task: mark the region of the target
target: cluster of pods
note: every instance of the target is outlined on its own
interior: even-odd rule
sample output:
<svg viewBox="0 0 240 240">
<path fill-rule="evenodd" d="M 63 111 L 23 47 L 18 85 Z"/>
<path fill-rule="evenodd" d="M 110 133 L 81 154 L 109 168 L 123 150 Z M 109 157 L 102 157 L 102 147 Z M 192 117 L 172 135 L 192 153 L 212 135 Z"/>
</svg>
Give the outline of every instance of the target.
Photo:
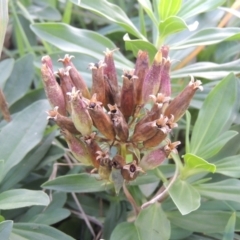
<svg viewBox="0 0 240 240">
<path fill-rule="evenodd" d="M 46 95 L 53 109 L 48 112 L 48 118 L 53 120 L 59 127 L 74 157 L 83 164 L 92 166 L 93 170 L 98 172 L 101 179 L 114 182 L 116 177 L 128 181 L 134 180 L 140 173 L 158 167 L 172 152 L 177 153 L 176 147 L 181 143 L 177 141 L 172 143 L 168 138 L 169 133 L 178 126 L 177 123 L 188 108 L 191 100 L 197 89 L 202 89 L 201 82 L 192 78 L 183 91 L 173 99 L 171 99 L 171 91 L 170 72 L 171 62 L 168 56 L 169 48 L 163 45 L 157 52 L 151 65 L 147 51 L 139 51 L 136 60 L 135 69 L 123 71 L 121 87 L 119 84 L 113 56 L 114 51 L 106 50 L 104 59 L 96 63 L 90 63 L 89 67 L 92 74 L 92 85 L 89 90 L 84 80 L 72 62 L 72 56 L 67 55 L 62 59 L 58 59 L 64 66 L 55 73 L 50 56 L 43 56 L 41 72 Z"/>
</svg>

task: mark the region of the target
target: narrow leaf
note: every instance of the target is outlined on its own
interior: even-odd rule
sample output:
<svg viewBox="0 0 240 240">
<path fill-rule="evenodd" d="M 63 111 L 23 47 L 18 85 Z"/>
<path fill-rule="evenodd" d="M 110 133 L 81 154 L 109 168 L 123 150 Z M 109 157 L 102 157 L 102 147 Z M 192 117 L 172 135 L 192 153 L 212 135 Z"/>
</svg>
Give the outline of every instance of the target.
<svg viewBox="0 0 240 240">
<path fill-rule="evenodd" d="M 8 220 L 6 221 L 0 222 L 0 239 L 4 240 L 5 238 L 5 240 L 9 239 L 11 231 L 12 231 L 13 221 Z"/>
<path fill-rule="evenodd" d="M 215 161 L 216 168 L 216 172 L 219 173 L 224 174 L 224 175 L 236 178 L 240 178 L 240 155 L 233 155 L 235 156 L 227 157 L 216 162 Z"/>
<path fill-rule="evenodd" d="M 62 191 L 65 192 L 95 192 L 104 191 L 113 187 L 112 184 L 110 184 L 102 180 L 98 179 L 98 175 L 83 173 L 81 174 L 75 174 L 63 176 L 57 178 L 53 180 L 47 182 L 42 185 L 43 188 Z"/>
<path fill-rule="evenodd" d="M 26 94 L 33 79 L 34 73 L 33 60 L 33 56 L 32 54 L 28 54 L 23 57 L 17 60 L 14 65 L 13 69 L 9 78 L 6 82 L 3 90 L 9 106 L 11 105 Z"/>
<path fill-rule="evenodd" d="M 138 0 L 139 4 L 141 4 L 142 7 L 145 11 L 149 17 L 155 25 L 156 27 L 158 26 L 158 22 L 155 16 L 152 8 L 152 4 L 151 4 L 150 0 Z"/>
<path fill-rule="evenodd" d="M 223 133 L 225 129 L 228 129 L 232 122 L 232 116 L 236 105 L 237 93 L 237 81 L 236 77 L 232 74 L 230 74 L 221 81 L 209 94 L 205 100 L 201 109 L 200 109 L 198 117 L 193 129 L 191 141 L 190 146 L 191 153 L 201 157 L 204 152 L 202 150 L 206 144 L 211 143 Z"/>
<path fill-rule="evenodd" d="M 141 39 L 142 37 L 144 40 L 144 37 L 133 24 L 126 14 L 120 7 L 105 0 L 98 1 L 97 5 L 95 0 L 81 0 L 80 6 L 88 10 L 92 11 L 101 16 L 106 18 L 112 22 L 116 23 L 122 27 L 128 32 Z M 73 3 L 78 5 L 78 0 L 71 0 Z"/>
<path fill-rule="evenodd" d="M 0 196 L 0 209 L 4 210 L 8 209 L 12 209 L 30 206 L 35 205 L 41 205 L 45 206 L 49 204 L 50 201 L 48 195 L 42 191 L 36 191 L 24 189 L 12 189 L 14 190 L 9 190 L 1 193 Z"/>
<path fill-rule="evenodd" d="M 185 19 L 192 17 L 204 12 L 210 11 L 217 8 L 219 6 L 220 6 L 227 1 L 225 0 L 204 0 L 206 1 L 198 0 L 193 0 L 195 1 L 190 0 L 187 0 L 183 1 L 183 4 L 180 11 L 179 10 L 178 16 L 179 16 Z"/>
<path fill-rule="evenodd" d="M 0 20 L 1 24 L 0 31 L 0 58 L 1 56 L 2 50 L 4 41 L 7 28 L 8 22 L 8 1 L 4 0 L 0 0 Z"/>
<path fill-rule="evenodd" d="M 193 75 L 194 77 L 198 77 L 205 78 L 211 80 L 219 79 L 224 77 L 230 73 L 231 71 L 235 74 L 239 74 L 240 70 L 238 66 L 240 65 L 240 59 L 222 64 L 218 64 L 210 62 L 200 62 L 189 65 L 181 69 L 174 71 L 171 72 L 171 78 L 182 78 L 190 76 L 188 75 Z"/>
<path fill-rule="evenodd" d="M 226 200 L 238 202 L 240 203 L 240 197 L 239 199 L 240 193 L 240 180 L 234 179 L 229 179 L 221 181 L 214 183 L 210 183 L 197 185 L 194 187 L 198 190 L 200 194 L 206 197 L 211 199 Z"/>
<path fill-rule="evenodd" d="M 187 38 L 181 41 L 177 41 L 176 43 L 171 46 L 171 49 L 182 49 L 196 46 L 209 45 L 215 44 L 224 41 L 229 40 L 227 41 L 234 40 L 239 40 L 240 38 L 240 28 L 230 27 L 228 28 L 206 28 L 201 30 Z"/>
<path fill-rule="evenodd" d="M 173 201 L 182 215 L 184 215 L 188 214 L 193 211 L 194 211 L 200 207 L 200 195 L 198 191 L 187 182 L 186 181 L 178 180 L 172 185 L 172 186 L 169 190 L 169 194 L 171 197 Z"/>
<path fill-rule="evenodd" d="M 27 223 L 15 223 L 13 229 L 13 234 L 18 236 L 17 240 L 18 239 L 22 239 L 41 240 L 51 240 L 55 239 L 60 240 L 74 240 L 73 238 L 60 231 L 55 228 L 43 224 Z"/>
<path fill-rule="evenodd" d="M 38 23 L 30 25 L 34 33 L 42 39 L 52 44 L 60 49 L 69 53 L 73 52 L 77 52 L 92 56 L 97 60 L 103 59 L 103 52 L 107 48 L 112 49 L 116 49 L 116 46 L 107 38 L 95 32 L 83 29 L 74 28 L 66 24 L 60 23 Z M 116 51 L 114 57 L 119 65 L 121 65 L 117 67 L 128 68 L 134 65 L 124 57 L 120 52 Z"/>
<path fill-rule="evenodd" d="M 5 163 L 4 174 L 6 175 L 9 170 L 14 166 L 20 162 L 27 153 L 41 141 L 47 122 L 44 112 L 49 109 L 49 103 L 45 100 L 41 100 L 32 104 L 18 114 L 16 116 L 9 124 L 2 128 L 0 135 L 0 143 L 1 141 L 0 150 L 2 159 L 4 159 Z"/>
<path fill-rule="evenodd" d="M 0 88 L 3 88 L 6 81 L 9 77 L 13 69 L 14 65 L 14 59 L 12 58 L 8 58 L 0 62 L 0 70 L 1 74 L 0 79 Z"/>
<path fill-rule="evenodd" d="M 224 230 L 224 231 L 223 239 L 221 240 L 234 240 L 235 225 L 236 221 L 236 212 L 234 212 L 230 218 Z"/>
</svg>

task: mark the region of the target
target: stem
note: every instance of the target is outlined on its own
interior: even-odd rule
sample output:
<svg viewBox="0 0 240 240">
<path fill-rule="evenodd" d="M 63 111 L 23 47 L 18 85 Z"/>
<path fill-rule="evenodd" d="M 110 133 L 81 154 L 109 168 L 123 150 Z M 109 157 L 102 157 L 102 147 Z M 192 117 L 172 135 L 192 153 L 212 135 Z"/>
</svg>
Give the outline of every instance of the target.
<svg viewBox="0 0 240 240">
<path fill-rule="evenodd" d="M 136 203 L 134 199 L 128 190 L 126 186 L 126 182 L 124 180 L 123 186 L 123 190 L 125 194 L 126 197 L 131 204 L 133 208 L 135 215 L 137 216 L 140 211 L 140 210 Z"/>
<path fill-rule="evenodd" d="M 186 113 L 186 133 L 185 137 L 186 151 L 187 153 L 190 152 L 190 143 L 189 139 L 190 131 L 191 119 L 191 115 L 188 110 Z"/>
<path fill-rule="evenodd" d="M 156 175 L 161 179 L 163 183 L 166 183 L 168 181 L 166 177 L 164 175 L 160 170 L 161 169 L 157 168 L 155 170 Z"/>
<path fill-rule="evenodd" d="M 69 24 L 71 20 L 72 10 L 73 3 L 69 0 L 67 0 L 65 7 L 64 14 L 62 19 L 62 23 L 63 22 L 67 24 Z"/>
<path fill-rule="evenodd" d="M 125 159 L 126 159 L 127 149 L 126 148 L 126 144 L 120 144 L 120 148 L 121 156 Z"/>
</svg>

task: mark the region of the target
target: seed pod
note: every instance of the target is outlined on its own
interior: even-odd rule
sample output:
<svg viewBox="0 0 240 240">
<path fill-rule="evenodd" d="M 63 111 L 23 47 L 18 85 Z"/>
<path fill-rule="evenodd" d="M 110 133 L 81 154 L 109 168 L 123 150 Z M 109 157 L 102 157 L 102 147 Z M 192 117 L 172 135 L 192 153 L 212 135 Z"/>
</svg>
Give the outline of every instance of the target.
<svg viewBox="0 0 240 240">
<path fill-rule="evenodd" d="M 135 105 L 134 86 L 134 81 L 135 81 L 137 77 L 133 75 L 133 71 L 125 71 L 123 76 L 123 83 L 121 93 L 121 111 L 127 123 L 130 116 L 132 116 L 134 109 Z"/>
<path fill-rule="evenodd" d="M 143 103 L 142 96 L 143 86 L 143 82 L 149 69 L 149 60 L 148 53 L 140 50 L 138 53 L 137 59 L 136 61 L 135 70 L 133 74 L 138 77 L 134 82 L 134 89 L 135 95 L 134 93 L 135 99 L 134 103 L 135 101 L 136 106 L 138 105 L 142 105 Z"/>
<path fill-rule="evenodd" d="M 170 73 L 171 61 L 169 59 L 165 59 L 164 57 L 163 61 L 163 65 L 161 73 L 161 82 L 159 92 L 163 94 L 167 97 L 170 97 L 171 95 L 171 86 Z"/>
<path fill-rule="evenodd" d="M 97 158 L 100 155 L 96 152 L 101 151 L 101 149 L 97 143 L 95 139 L 96 133 L 94 132 L 92 133 L 88 136 L 86 136 L 83 138 L 85 143 L 87 147 L 87 149 L 91 157 L 92 162 L 94 167 L 98 169 L 100 164 L 100 163 Z"/>
<path fill-rule="evenodd" d="M 80 133 L 76 128 L 72 120 L 69 118 L 60 114 L 58 111 L 58 107 L 55 107 L 54 109 L 47 112 L 49 116 L 48 115 L 47 119 L 54 120 L 54 121 L 60 128 L 61 129 L 65 129 L 71 133 L 72 134 L 77 134 L 79 135 Z"/>
<path fill-rule="evenodd" d="M 104 71 L 104 67 L 107 65 L 101 61 L 98 63 L 94 63 L 96 64 L 91 63 L 90 66 L 91 71 L 92 69 L 92 82 L 91 95 L 96 94 L 97 96 L 98 101 L 102 102 L 103 106 L 106 106 L 107 102 L 106 103 L 105 90 L 105 86 Z"/>
<path fill-rule="evenodd" d="M 65 138 L 69 148 L 71 151 L 73 155 L 77 160 L 85 165 L 93 165 L 91 158 L 88 151 L 87 150 L 85 145 L 81 140 L 77 138 L 73 135 L 66 129 L 62 129 L 61 132 Z"/>
<path fill-rule="evenodd" d="M 189 106 L 190 102 L 194 95 L 197 89 L 203 90 L 203 87 L 199 85 L 201 85 L 201 81 L 199 80 L 194 81 L 194 79 L 192 76 L 190 82 L 188 85 L 184 90 L 171 101 L 169 105 L 164 112 L 165 116 L 169 117 L 172 115 L 173 115 L 175 120 L 173 121 L 177 122 L 185 113 Z"/>
<path fill-rule="evenodd" d="M 69 71 L 71 68 L 70 66 L 65 69 L 61 68 L 60 68 L 57 73 L 60 79 L 60 86 L 62 90 L 64 97 L 67 110 L 71 115 L 71 107 L 69 95 L 67 93 L 72 91 L 72 89 L 74 86 L 71 79 L 69 75 Z"/>
<path fill-rule="evenodd" d="M 143 89 L 142 94 L 143 102 L 146 103 L 149 99 L 149 95 L 156 95 L 159 90 L 161 79 L 162 61 L 162 55 L 161 51 L 158 51 L 154 58 L 154 60 L 153 64 L 148 72 L 145 77 L 143 82 L 142 89 Z"/>
<path fill-rule="evenodd" d="M 113 56 L 113 52 L 116 50 L 110 51 L 109 49 L 105 49 L 107 50 L 103 53 L 105 54 L 104 62 L 106 65 L 105 69 L 104 67 L 105 83 L 106 98 L 108 101 L 108 103 L 113 104 L 117 104 L 117 106 L 120 106 L 120 94 L 118 86 L 117 74 L 115 66 Z"/>
<path fill-rule="evenodd" d="M 83 99 L 81 93 L 80 95 L 80 91 L 73 88 L 71 93 L 69 93 L 70 97 L 71 106 L 72 118 L 74 124 L 76 128 L 83 136 L 90 135 L 92 131 L 92 120 L 90 116 L 88 111 L 86 102 Z"/>
<path fill-rule="evenodd" d="M 133 142 L 137 142 L 146 141 L 146 140 L 151 138 L 152 137 L 157 133 L 158 129 L 157 124 L 156 126 L 156 121 L 157 120 L 145 123 L 144 123 L 135 127 L 133 137 L 132 135 L 132 140 Z"/>
<path fill-rule="evenodd" d="M 136 161 L 135 159 L 132 163 L 124 165 L 121 170 L 121 173 L 123 177 L 126 181 L 131 181 L 135 180 L 139 173 L 139 172 L 143 172 L 144 174 L 144 172 L 141 167 L 138 166 Z"/>
<path fill-rule="evenodd" d="M 97 155 L 97 160 L 98 160 L 100 164 L 98 170 L 98 171 L 100 178 L 101 179 L 105 180 L 109 180 L 111 172 L 111 162 L 108 152 L 98 151 L 97 150 L 98 157 Z"/>
<path fill-rule="evenodd" d="M 41 69 L 41 73 L 45 91 L 47 97 L 52 107 L 58 106 L 59 107 L 59 111 L 62 115 L 66 116 L 67 114 L 65 100 L 63 93 L 60 86 L 59 85 L 56 80 L 53 72 L 51 68 L 45 63 L 43 63 Z M 42 57 L 43 60 L 41 61 L 46 62 L 47 57 Z"/>
<path fill-rule="evenodd" d="M 144 147 L 148 148 L 157 146 L 158 145 L 166 138 L 168 133 L 171 132 L 171 129 L 168 124 L 168 118 L 161 115 L 159 119 L 155 121 L 158 128 L 158 130 L 154 136 L 150 138 L 143 142 Z"/>
<path fill-rule="evenodd" d="M 52 73 L 53 71 L 54 73 L 52 61 L 49 55 L 44 55 L 46 56 L 43 56 L 41 60 L 42 64 L 46 64 Z"/>
<path fill-rule="evenodd" d="M 64 58 L 57 61 L 62 62 L 65 67 L 69 67 L 70 65 L 71 69 L 69 71 L 70 78 L 71 78 L 73 83 L 77 90 L 81 90 L 80 91 L 82 94 L 82 96 L 89 99 L 90 98 L 90 94 L 88 90 L 87 86 L 84 80 L 72 62 L 71 59 L 75 57 L 73 56 L 69 56 L 67 53 Z"/>
<path fill-rule="evenodd" d="M 110 118 L 108 114 L 104 112 L 103 108 L 101 107 L 101 103 L 97 101 L 96 94 L 93 94 L 93 95 L 88 106 L 89 113 L 93 121 L 94 125 L 99 131 L 101 133 L 109 140 L 114 140 L 115 136 L 115 133 L 113 123 Z"/>
<path fill-rule="evenodd" d="M 164 146 L 164 150 L 166 154 L 166 155 L 169 159 L 171 157 L 170 154 L 172 153 L 177 154 L 178 152 L 176 148 L 177 146 L 181 144 L 181 143 L 182 142 L 178 141 L 171 143 L 171 142 L 169 139 L 167 142 L 167 145 Z"/>
<path fill-rule="evenodd" d="M 114 105 L 107 104 L 110 110 L 109 112 L 108 112 L 113 122 L 114 129 L 117 135 L 120 139 L 122 141 L 127 141 L 129 134 L 128 125 L 122 113 L 118 108 L 116 104 Z"/>
<path fill-rule="evenodd" d="M 163 147 L 156 149 L 152 151 L 151 151 L 144 156 L 140 162 L 140 167 L 145 171 L 147 171 L 155 168 L 159 166 L 167 157 L 166 152 L 165 152 Z"/>
</svg>

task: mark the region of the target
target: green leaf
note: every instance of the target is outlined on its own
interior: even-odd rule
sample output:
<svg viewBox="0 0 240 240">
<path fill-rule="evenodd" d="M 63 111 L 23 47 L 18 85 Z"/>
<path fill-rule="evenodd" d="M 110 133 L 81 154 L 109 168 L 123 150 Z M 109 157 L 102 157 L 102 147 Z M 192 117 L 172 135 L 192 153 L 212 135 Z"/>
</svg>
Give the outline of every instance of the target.
<svg viewBox="0 0 240 240">
<path fill-rule="evenodd" d="M 4 160 L 0 160 L 0 184 L 3 178 L 4 172 Z"/>
<path fill-rule="evenodd" d="M 118 224 L 114 230 L 113 231 L 111 235 L 111 236 L 110 240 L 136 240 L 134 239 L 138 240 L 142 240 L 138 235 L 138 233 L 134 224 L 135 223 L 124 222 L 119 224 Z"/>
<path fill-rule="evenodd" d="M 47 100 L 41 100 L 32 104 L 28 107 L 15 116 L 11 122 L 4 127 L 2 129 L 0 133 L 0 140 L 1 144 L 0 147 L 1 156 L 5 161 L 4 174 L 6 175 L 9 170 L 20 162 L 30 150 L 34 147 L 41 141 L 47 122 L 46 117 L 44 113 L 49 109 L 49 104 Z"/>
<path fill-rule="evenodd" d="M 135 222 L 135 225 L 138 233 L 139 239 L 143 239 L 154 240 L 156 239 L 161 240 L 168 240 L 170 237 L 170 223 L 160 205 L 158 204 L 154 204 L 142 210 L 141 211 L 138 216 Z"/>
<path fill-rule="evenodd" d="M 188 27 L 186 23 L 183 19 L 180 18 L 175 16 L 170 16 L 172 17 L 169 17 L 163 21 L 160 22 L 159 26 L 160 38 L 163 39 L 164 39 L 169 35 L 182 31 L 186 29 L 188 29 Z"/>
<path fill-rule="evenodd" d="M 11 188 L 16 184 L 26 177 L 38 164 L 42 159 L 48 150 L 55 136 L 55 132 L 53 132 L 53 133 L 44 138 L 43 139 L 40 144 L 39 144 L 26 155 L 23 160 L 13 167 L 7 174 L 4 179 L 4 180 L 1 185 L 0 190 L 3 191 Z"/>
<path fill-rule="evenodd" d="M 208 162 L 202 158 L 199 157 L 193 154 L 189 153 L 188 153 L 184 155 L 184 159 L 186 166 L 185 164 L 186 171 L 192 171 L 196 170 L 196 172 L 199 172 L 206 171 L 214 173 L 216 171 L 216 167 L 215 165 Z"/>
<path fill-rule="evenodd" d="M 209 45 L 215 44 L 224 41 L 228 41 L 239 40 L 240 38 L 240 29 L 238 28 L 233 27 L 230 27 L 226 28 L 206 28 L 201 30 L 187 38 L 181 41 L 177 40 L 177 38 L 176 37 L 177 42 L 171 46 L 171 49 L 182 49 L 196 46 Z"/>
<path fill-rule="evenodd" d="M 77 52 L 92 56 L 97 60 L 103 59 L 104 56 L 103 53 L 107 48 L 112 49 L 116 49 L 116 46 L 107 38 L 95 32 L 83 29 L 74 28 L 66 24 L 60 23 L 38 23 L 30 25 L 34 33 L 42 39 L 48 42 L 62 50 L 68 52 Z M 117 50 L 114 54 L 115 59 L 120 68 L 128 68 L 134 65 L 129 61 Z"/>
<path fill-rule="evenodd" d="M 224 174 L 224 175 L 236 178 L 240 178 L 240 155 L 234 155 L 236 156 L 227 157 L 218 161 L 215 162 L 216 168 L 216 172 L 219 173 Z"/>
<path fill-rule="evenodd" d="M 8 221 L 4 221 L 0 223 L 0 239 L 5 240 L 9 239 L 11 231 L 12 231 L 13 221 L 7 220 Z"/>
<path fill-rule="evenodd" d="M 236 219 L 236 212 L 234 212 L 231 217 L 230 217 L 228 222 L 224 230 L 224 235 L 222 239 L 223 240 L 233 240 L 234 238 L 235 227 Z"/>
<path fill-rule="evenodd" d="M 124 181 L 124 179 L 121 173 L 121 170 L 119 169 L 112 169 L 110 176 L 110 181 L 114 183 L 113 184 L 115 189 L 116 194 L 118 195 L 123 185 Z"/>
<path fill-rule="evenodd" d="M 192 64 L 185 67 L 181 69 L 174 71 L 171 72 L 171 78 L 182 78 L 187 77 L 191 75 L 195 77 L 199 77 L 208 79 L 213 80 L 222 78 L 229 74 L 231 71 L 235 74 L 239 74 L 240 70 L 238 66 L 240 65 L 240 59 L 222 64 L 218 64 L 210 62 L 201 62 Z"/>
<path fill-rule="evenodd" d="M 133 55 L 137 56 L 139 50 L 146 51 L 148 52 L 151 63 L 152 62 L 156 53 L 157 53 L 157 49 L 156 48 L 152 43 L 142 40 L 139 39 L 131 40 L 128 34 L 125 34 L 123 38 L 123 39 L 125 42 L 125 44 L 126 50 L 130 50 L 135 54 Z"/>
<path fill-rule="evenodd" d="M 213 183 L 201 184 L 195 186 L 195 187 L 201 195 L 211 199 L 224 200 L 226 200 L 238 202 L 240 203 L 240 197 L 239 199 L 240 193 L 240 180 L 234 179 L 228 179 L 226 180 L 225 180 Z"/>
<path fill-rule="evenodd" d="M 198 0 L 193 0 L 195 1 L 190 0 L 187 0 L 183 1 L 183 4 L 180 11 L 179 10 L 178 16 L 179 16 L 185 19 L 192 17 L 204 12 L 210 11 L 217 8 L 219 6 L 220 6 L 227 1 L 225 0 L 204 0 L 206 1 Z"/>
<path fill-rule="evenodd" d="M 151 2 L 148 0 L 138 0 L 138 2 L 142 7 L 152 21 L 155 25 L 156 27 L 158 26 L 158 22 L 155 16 L 153 11 Z"/>
<path fill-rule="evenodd" d="M 60 231 L 55 228 L 45 225 L 41 224 L 29 223 L 15 223 L 12 231 L 15 236 L 14 237 L 17 235 L 17 239 L 23 240 L 22 239 L 40 240 L 66 240 L 74 240 L 73 238 L 67 235 Z"/>
<path fill-rule="evenodd" d="M 110 237 L 111 233 L 116 226 L 127 219 L 127 205 L 126 201 L 113 201 L 110 203 L 110 207 L 107 214 L 104 222 L 103 233 L 103 239 L 110 239 Z"/>
<path fill-rule="evenodd" d="M 7 28 L 8 22 L 8 2 L 5 0 L 0 0 L 0 20 L 1 24 L 0 31 L 0 58 L 1 56 L 2 50 L 4 41 Z"/>
<path fill-rule="evenodd" d="M 187 215 L 182 215 L 177 211 L 175 211 L 167 212 L 167 216 L 170 221 L 175 225 L 179 227 L 190 231 L 197 232 L 203 232 L 206 234 L 212 233 L 223 232 L 225 227 L 226 226 L 229 219 L 232 214 L 231 212 L 224 211 L 202 210 L 198 210 L 196 211 L 191 213 Z"/>
<path fill-rule="evenodd" d="M 81 174 L 75 174 L 63 176 L 57 178 L 53 180 L 51 180 L 47 182 L 42 185 L 43 188 L 61 191 L 66 192 L 95 192 L 104 191 L 109 189 L 113 187 L 113 185 L 106 182 L 107 181 L 100 180 L 98 179 L 98 175 L 83 173 Z"/>
<path fill-rule="evenodd" d="M 199 192 L 187 182 L 179 179 L 175 182 L 174 183 L 169 190 L 169 194 L 171 197 L 173 201 L 182 215 L 184 215 L 188 214 L 193 211 L 194 211 L 200 207 L 200 200 L 201 200 Z"/>
<path fill-rule="evenodd" d="M 171 16 L 175 16 L 179 11 L 181 7 L 182 3 L 182 0 L 161 0 L 160 3 L 159 5 L 158 3 L 158 12 L 161 19 L 161 20 L 165 20 L 169 17 Z"/>
<path fill-rule="evenodd" d="M 12 72 L 4 87 L 4 91 L 6 99 L 9 105 L 11 105 L 26 94 L 29 89 L 31 83 L 33 79 L 34 74 L 33 61 L 33 56 L 32 54 L 28 54 L 23 57 L 17 60 L 14 65 Z"/>
<path fill-rule="evenodd" d="M 105 0 L 98 1 L 97 5 L 95 0 L 81 0 L 80 6 L 88 10 L 92 11 L 101 16 L 106 18 L 112 22 L 116 23 L 122 27 L 128 32 L 141 39 L 145 39 L 145 38 L 138 30 L 131 21 L 126 14 L 120 7 Z M 71 0 L 74 4 L 78 5 L 79 0 Z"/>
<path fill-rule="evenodd" d="M 0 209 L 4 210 L 8 209 L 12 209 L 30 206 L 35 205 L 41 205 L 45 206 L 49 204 L 50 201 L 48 195 L 42 191 L 36 191 L 24 189 L 12 189 L 14 190 L 9 190 L 1 193 L 0 196 Z"/>
<path fill-rule="evenodd" d="M 13 58 L 9 58 L 7 59 L 6 59 L 0 62 L 0 70 L 1 74 L 0 79 L 0 88 L 2 88 L 2 90 L 6 81 L 9 77 L 13 69 L 14 64 L 14 60 Z"/>
<path fill-rule="evenodd" d="M 236 103 L 237 95 L 237 79 L 232 73 L 226 77 L 218 84 L 215 87 L 209 94 L 205 100 L 202 107 L 199 112 L 198 117 L 193 129 L 192 136 L 190 144 L 190 152 L 198 156 L 203 157 L 201 156 L 207 153 L 203 152 L 205 145 L 212 143 L 227 129 L 228 129 L 232 122 L 232 116 L 234 112 L 237 102 Z"/>
<path fill-rule="evenodd" d="M 203 158 L 208 159 L 213 156 L 217 154 L 223 147 L 230 140 L 239 133 L 235 131 L 227 131 L 223 133 L 214 140 L 211 142 L 207 144 L 201 148 L 201 153 Z"/>
</svg>

